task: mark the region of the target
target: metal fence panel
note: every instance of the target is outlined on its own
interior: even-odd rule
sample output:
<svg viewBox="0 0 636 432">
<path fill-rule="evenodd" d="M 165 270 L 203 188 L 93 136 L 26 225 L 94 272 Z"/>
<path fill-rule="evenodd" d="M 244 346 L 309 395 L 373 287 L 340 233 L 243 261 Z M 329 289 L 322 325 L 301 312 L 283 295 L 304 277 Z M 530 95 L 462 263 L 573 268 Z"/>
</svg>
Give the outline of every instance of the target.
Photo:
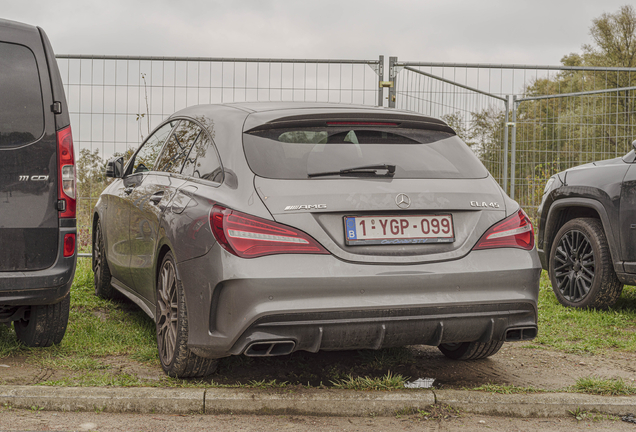
<svg viewBox="0 0 636 432">
<path fill-rule="evenodd" d="M 105 182 L 99 180 L 104 161 L 116 153 L 122 154 L 136 149 L 143 139 L 167 116 L 185 107 L 200 104 L 251 101 L 287 101 L 344 103 L 368 105 L 381 104 L 383 99 L 379 82 L 383 80 L 383 56 L 376 60 L 261 59 L 104 56 L 88 56 L 58 55 L 57 59 L 67 96 L 77 158 L 83 160 L 78 167 L 78 216 L 79 246 L 82 251 L 90 250 L 91 212 Z"/>
<path fill-rule="evenodd" d="M 377 60 L 255 59 L 58 55 L 58 61 L 68 99 L 77 157 L 82 161 L 78 169 L 78 222 L 80 250 L 90 250 L 90 213 L 104 185 L 102 173 L 104 160 L 116 153 L 124 153 L 136 148 L 159 122 L 177 110 L 196 104 L 250 101 L 307 101 L 381 105 L 413 111 L 445 119 L 471 147 L 505 190 L 533 216 L 540 201 L 545 180 L 556 172 L 579 164 L 623 155 L 630 150 L 636 121 L 636 69 L 415 62 L 403 62 L 394 57 L 389 58 L 388 81 L 384 81 L 384 57 Z M 383 87 L 388 87 L 388 101 L 384 100 Z M 607 93 L 604 89 L 622 89 Z"/>
<path fill-rule="evenodd" d="M 636 68 L 611 68 L 440 63 L 424 62 L 401 62 L 391 57 L 389 74 L 394 80 L 395 106 L 443 118 L 448 121 L 471 146 L 504 189 L 532 215 L 536 214 L 546 180 L 554 173 L 584 163 L 620 156 L 630 151 L 636 120 L 636 103 L 635 99 Z M 514 101 L 500 104 L 498 97 Z"/>
</svg>

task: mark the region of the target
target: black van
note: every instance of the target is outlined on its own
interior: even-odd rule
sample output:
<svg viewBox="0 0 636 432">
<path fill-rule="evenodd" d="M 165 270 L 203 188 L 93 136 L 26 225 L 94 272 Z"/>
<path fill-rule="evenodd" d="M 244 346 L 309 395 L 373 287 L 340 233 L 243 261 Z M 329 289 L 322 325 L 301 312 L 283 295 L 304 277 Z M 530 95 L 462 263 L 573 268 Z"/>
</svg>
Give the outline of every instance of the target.
<svg viewBox="0 0 636 432">
<path fill-rule="evenodd" d="M 67 105 L 61 78 L 49 40 L 41 28 L 0 19 L 0 323 L 14 323 L 16 335 L 27 346 L 49 346 L 60 342 L 64 336 L 68 320 L 71 287 L 76 265 L 76 198 L 74 153 Z"/>
</svg>

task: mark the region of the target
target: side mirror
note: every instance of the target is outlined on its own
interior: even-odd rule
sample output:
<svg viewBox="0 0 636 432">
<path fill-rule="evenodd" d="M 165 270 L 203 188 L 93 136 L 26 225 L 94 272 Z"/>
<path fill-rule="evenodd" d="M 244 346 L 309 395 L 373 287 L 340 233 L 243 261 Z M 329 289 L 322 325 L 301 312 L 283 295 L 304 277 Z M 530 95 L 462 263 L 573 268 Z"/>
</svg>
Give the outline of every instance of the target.
<svg viewBox="0 0 636 432">
<path fill-rule="evenodd" d="M 119 156 L 111 159 L 107 162 L 106 167 L 106 176 L 113 178 L 122 178 L 123 176 L 124 163 L 123 156 Z"/>
<path fill-rule="evenodd" d="M 632 146 L 635 151 L 636 151 L 636 141 L 635 139 L 632 143 Z"/>
</svg>

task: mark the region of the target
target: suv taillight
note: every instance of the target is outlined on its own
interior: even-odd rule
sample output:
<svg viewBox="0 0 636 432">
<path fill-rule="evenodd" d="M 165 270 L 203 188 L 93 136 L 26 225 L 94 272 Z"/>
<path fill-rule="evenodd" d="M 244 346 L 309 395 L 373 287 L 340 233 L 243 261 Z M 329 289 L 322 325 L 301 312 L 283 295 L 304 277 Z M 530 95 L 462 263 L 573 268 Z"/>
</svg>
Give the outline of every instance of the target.
<svg viewBox="0 0 636 432">
<path fill-rule="evenodd" d="M 534 248 L 534 231 L 530 220 L 525 212 L 521 208 L 519 211 L 500 222 L 494 225 L 482 236 L 473 249 L 478 250 L 509 247 L 530 250 Z"/>
<path fill-rule="evenodd" d="M 330 254 L 322 246 L 307 234 L 291 227 L 223 207 L 216 204 L 210 212 L 210 225 L 215 237 L 221 246 L 229 252 L 243 258 L 251 258 L 275 254 Z"/>
<path fill-rule="evenodd" d="M 75 167 L 73 143 L 70 126 L 62 129 L 57 132 L 58 158 L 58 198 L 61 203 L 58 203 L 58 209 L 60 209 L 59 218 L 76 218 L 76 190 Z"/>
</svg>

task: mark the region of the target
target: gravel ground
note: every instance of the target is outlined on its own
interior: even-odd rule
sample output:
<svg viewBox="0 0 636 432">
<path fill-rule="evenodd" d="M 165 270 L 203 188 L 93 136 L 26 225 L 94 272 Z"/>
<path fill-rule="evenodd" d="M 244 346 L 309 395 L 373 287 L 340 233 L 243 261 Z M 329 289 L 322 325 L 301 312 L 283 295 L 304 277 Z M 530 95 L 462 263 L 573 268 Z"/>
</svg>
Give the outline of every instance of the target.
<svg viewBox="0 0 636 432">
<path fill-rule="evenodd" d="M 489 384 L 511 385 L 550 390 L 564 389 L 572 385 L 581 377 L 621 378 L 631 384 L 636 377 L 636 353 L 620 352 L 608 352 L 598 356 L 571 354 L 545 349 L 529 348 L 521 343 L 509 343 L 504 345 L 500 352 L 488 359 L 469 362 L 459 362 L 448 360 L 436 348 L 425 346 L 413 346 L 409 348 L 411 356 L 406 363 L 377 364 L 366 362 L 359 352 L 322 352 L 315 354 L 301 352 L 274 358 L 243 358 L 238 362 L 223 364 L 217 373 L 208 379 L 220 384 L 245 384 L 251 381 L 269 381 L 275 379 L 280 382 L 317 385 L 330 382 L 334 368 L 344 375 L 350 373 L 365 376 L 382 376 L 389 370 L 394 374 L 400 374 L 413 380 L 419 378 L 435 378 L 437 388 L 469 388 Z M 0 384 L 17 385 L 29 385 L 66 378 L 78 377 L 87 371 L 50 367 L 45 367 L 33 357 L 15 356 L 0 359 Z M 159 365 L 140 363 L 122 356 L 101 358 L 100 362 L 106 367 L 105 371 L 112 374 L 127 374 L 149 382 L 163 380 L 164 374 Z"/>
<path fill-rule="evenodd" d="M 272 416 L 188 415 L 152 415 L 99 413 L 39 412 L 24 410 L 0 410 L 0 431 L 98 431 L 102 432 L 129 431 L 208 431 L 213 430 L 236 431 L 361 431 L 476 431 L 583 431 L 587 430 L 602 431 L 636 431 L 636 425 L 624 422 L 619 419 L 600 418 L 578 421 L 572 418 L 530 419 L 521 419 L 462 414 L 446 418 L 426 419 L 418 416 L 360 418 L 334 417 Z"/>
</svg>

